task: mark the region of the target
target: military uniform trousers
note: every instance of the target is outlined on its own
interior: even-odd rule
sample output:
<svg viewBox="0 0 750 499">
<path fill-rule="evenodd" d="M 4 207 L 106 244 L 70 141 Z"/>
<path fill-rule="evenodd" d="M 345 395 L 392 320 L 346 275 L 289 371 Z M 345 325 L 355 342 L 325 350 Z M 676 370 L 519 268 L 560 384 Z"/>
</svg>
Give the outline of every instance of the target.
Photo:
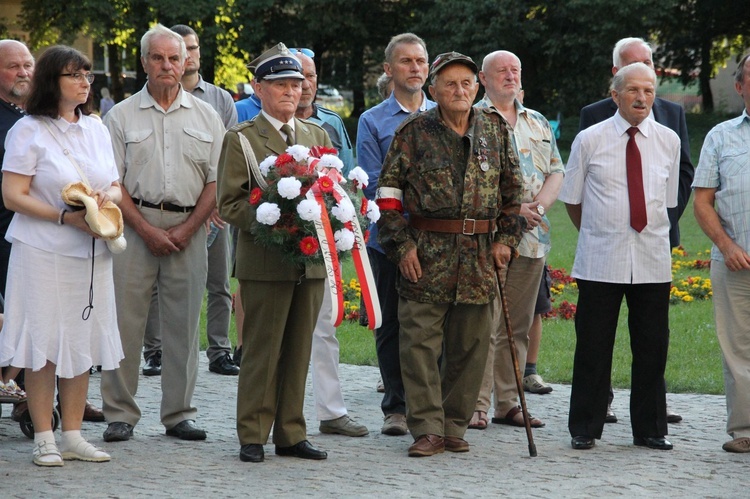
<svg viewBox="0 0 750 499">
<path fill-rule="evenodd" d="M 400 323 L 400 358 L 406 398 L 407 426 L 415 439 L 424 434 L 463 437 L 473 413 L 481 383 L 491 334 L 491 303 L 479 305 L 421 303 L 400 297 L 398 314 Z"/>
<path fill-rule="evenodd" d="M 207 271 L 206 232 L 201 229 L 196 231 L 187 248 L 164 257 L 153 256 L 145 243 L 127 224 L 124 233 L 128 243 L 127 251 L 114 256 L 114 277 L 118 322 L 125 357 L 117 370 L 103 372 L 101 386 L 104 414 L 108 422 L 124 422 L 136 426 L 142 413 L 135 399 L 138 386 L 140 359 L 150 302 L 155 284 L 159 290 L 160 329 L 162 337 L 162 386 L 161 421 L 167 429 L 186 419 L 195 419 L 198 410 L 191 404 L 197 378 L 199 345 L 199 321 Z M 147 222 L 156 227 L 166 229 L 184 222 L 190 214 L 164 211 L 143 207 L 139 211 Z"/>
<path fill-rule="evenodd" d="M 238 385 L 237 420 L 237 430 L 240 444 L 266 444 L 273 425 L 273 442 L 279 446 L 292 446 L 307 438 L 303 411 L 305 388 L 310 359 L 312 334 L 322 303 L 325 279 L 303 279 L 299 281 L 265 281 L 240 279 L 242 303 L 247 314 L 242 331 L 243 349 Z"/>
</svg>

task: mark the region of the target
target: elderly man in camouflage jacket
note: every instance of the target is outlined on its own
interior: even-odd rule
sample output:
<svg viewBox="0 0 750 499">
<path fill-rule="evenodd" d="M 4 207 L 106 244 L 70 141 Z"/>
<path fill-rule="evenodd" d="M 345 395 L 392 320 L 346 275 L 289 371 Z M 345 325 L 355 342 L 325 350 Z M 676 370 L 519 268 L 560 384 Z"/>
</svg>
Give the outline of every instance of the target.
<svg viewBox="0 0 750 499">
<path fill-rule="evenodd" d="M 466 452 L 470 447 L 463 437 L 471 417 L 487 356 L 491 325 L 491 302 L 497 290 L 496 269 L 505 268 L 525 229 L 525 220 L 519 215 L 521 186 L 519 168 L 506 130 L 500 116 L 487 110 L 471 109 L 478 89 L 477 66 L 469 57 L 452 52 L 438 56 L 432 64 L 430 92 L 438 107 L 407 119 L 397 131 L 385 160 L 378 186 L 377 202 L 383 214 L 379 222 L 379 240 L 391 260 L 398 264 L 401 275 L 399 282 L 400 355 L 407 402 L 407 424 L 416 441 L 408 450 L 409 456 L 430 456 L 445 451 Z"/>
</svg>

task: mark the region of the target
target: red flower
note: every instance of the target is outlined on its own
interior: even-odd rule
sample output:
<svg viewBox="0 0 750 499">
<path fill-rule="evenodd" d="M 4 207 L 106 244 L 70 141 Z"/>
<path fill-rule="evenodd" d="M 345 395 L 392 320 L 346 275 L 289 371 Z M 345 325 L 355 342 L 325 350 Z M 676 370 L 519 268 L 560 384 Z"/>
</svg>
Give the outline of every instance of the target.
<svg viewBox="0 0 750 499">
<path fill-rule="evenodd" d="M 332 179 L 327 176 L 324 176 L 319 178 L 317 182 L 321 191 L 327 193 L 332 192 L 334 184 Z"/>
<path fill-rule="evenodd" d="M 369 240 L 370 235 L 370 231 L 369 230 L 365 230 L 364 233 L 364 240 L 366 244 Z"/>
<path fill-rule="evenodd" d="M 330 148 L 322 146 L 313 146 L 310 150 L 310 156 L 317 158 L 321 158 L 325 154 L 329 154 L 338 155 L 338 151 L 334 148 Z"/>
<path fill-rule="evenodd" d="M 306 236 L 301 240 L 299 245 L 302 253 L 307 256 L 311 256 L 315 254 L 319 249 L 319 244 L 318 240 L 314 237 L 310 236 Z"/>
<path fill-rule="evenodd" d="M 368 199 L 363 197 L 361 202 L 360 211 L 360 212 L 362 216 L 366 216 L 367 212 L 368 203 Z"/>
<path fill-rule="evenodd" d="M 258 204 L 261 201 L 263 190 L 257 187 L 253 189 L 252 190 L 250 194 L 249 203 L 254 206 Z"/>
<path fill-rule="evenodd" d="M 277 167 L 292 163 L 295 163 L 296 161 L 293 156 L 287 153 L 283 153 L 276 158 L 275 165 Z"/>
</svg>

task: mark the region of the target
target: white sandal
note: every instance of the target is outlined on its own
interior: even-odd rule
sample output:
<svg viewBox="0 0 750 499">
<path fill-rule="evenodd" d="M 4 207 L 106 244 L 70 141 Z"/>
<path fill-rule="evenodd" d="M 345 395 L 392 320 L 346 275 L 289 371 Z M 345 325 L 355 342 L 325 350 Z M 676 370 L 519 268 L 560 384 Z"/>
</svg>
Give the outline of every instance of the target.
<svg viewBox="0 0 750 499">
<path fill-rule="evenodd" d="M 63 459 L 58 449 L 57 445 L 53 442 L 42 441 L 36 444 L 33 451 L 33 462 L 35 465 L 47 467 L 58 466 L 63 466 Z"/>
<path fill-rule="evenodd" d="M 65 449 L 62 453 L 62 459 L 67 460 L 77 460 L 91 462 L 107 462 L 111 460 L 111 456 L 107 453 L 97 448 L 85 440 L 80 439 L 72 449 Z"/>
</svg>

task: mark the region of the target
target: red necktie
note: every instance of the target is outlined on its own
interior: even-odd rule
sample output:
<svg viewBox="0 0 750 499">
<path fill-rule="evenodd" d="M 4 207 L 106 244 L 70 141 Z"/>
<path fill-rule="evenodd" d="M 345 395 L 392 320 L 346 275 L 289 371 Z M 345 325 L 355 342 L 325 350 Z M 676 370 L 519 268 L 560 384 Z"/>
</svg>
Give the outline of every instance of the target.
<svg viewBox="0 0 750 499">
<path fill-rule="evenodd" d="M 630 127 L 627 131 L 629 138 L 626 148 L 626 159 L 627 179 L 630 210 L 630 224 L 633 229 L 640 233 L 647 224 L 647 218 L 643 182 L 642 166 L 640 153 L 635 138 L 635 134 L 640 130 L 636 127 Z"/>
</svg>

